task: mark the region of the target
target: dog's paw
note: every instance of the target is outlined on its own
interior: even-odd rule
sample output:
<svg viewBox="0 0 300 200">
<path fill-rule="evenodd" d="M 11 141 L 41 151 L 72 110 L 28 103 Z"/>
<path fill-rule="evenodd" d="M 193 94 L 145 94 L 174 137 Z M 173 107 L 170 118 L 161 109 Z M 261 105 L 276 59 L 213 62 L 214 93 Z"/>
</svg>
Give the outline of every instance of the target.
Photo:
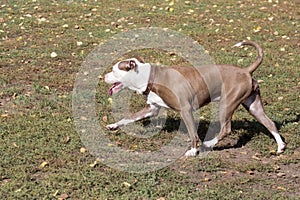
<svg viewBox="0 0 300 200">
<path fill-rule="evenodd" d="M 204 143 L 202 144 L 207 147 L 211 148 L 217 144 L 218 143 L 218 139 L 216 137 L 211 140 L 202 142 Z"/>
<path fill-rule="evenodd" d="M 198 150 L 196 148 L 192 148 L 186 152 L 185 155 L 187 157 L 192 157 L 193 155 L 193 157 L 197 155 Z"/>
<path fill-rule="evenodd" d="M 115 122 L 114 124 L 110 124 L 105 126 L 107 129 L 111 130 L 115 130 L 119 128 L 119 127 Z"/>
<path fill-rule="evenodd" d="M 284 152 L 286 147 L 286 143 L 281 143 L 283 144 L 278 145 L 277 154 L 280 154 Z"/>
</svg>

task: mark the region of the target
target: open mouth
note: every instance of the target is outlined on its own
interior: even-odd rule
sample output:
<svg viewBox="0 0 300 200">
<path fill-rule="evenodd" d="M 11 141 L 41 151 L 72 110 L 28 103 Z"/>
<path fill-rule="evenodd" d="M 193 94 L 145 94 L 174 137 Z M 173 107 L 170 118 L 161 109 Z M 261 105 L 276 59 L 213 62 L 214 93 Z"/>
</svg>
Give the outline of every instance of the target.
<svg viewBox="0 0 300 200">
<path fill-rule="evenodd" d="M 114 83 L 112 87 L 108 90 L 109 95 L 112 96 L 113 94 L 118 92 L 122 90 L 123 88 L 123 84 L 121 82 L 118 82 Z"/>
</svg>

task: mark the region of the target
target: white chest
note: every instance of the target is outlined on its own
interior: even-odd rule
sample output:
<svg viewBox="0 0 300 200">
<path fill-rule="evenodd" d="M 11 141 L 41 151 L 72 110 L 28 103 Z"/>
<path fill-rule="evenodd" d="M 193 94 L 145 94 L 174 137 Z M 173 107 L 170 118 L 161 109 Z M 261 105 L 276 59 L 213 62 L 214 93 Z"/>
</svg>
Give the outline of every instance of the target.
<svg viewBox="0 0 300 200">
<path fill-rule="evenodd" d="M 150 92 L 147 98 L 147 104 L 156 104 L 162 107 L 169 108 L 171 108 L 163 101 L 164 100 L 160 98 L 156 93 L 152 92 Z"/>
</svg>

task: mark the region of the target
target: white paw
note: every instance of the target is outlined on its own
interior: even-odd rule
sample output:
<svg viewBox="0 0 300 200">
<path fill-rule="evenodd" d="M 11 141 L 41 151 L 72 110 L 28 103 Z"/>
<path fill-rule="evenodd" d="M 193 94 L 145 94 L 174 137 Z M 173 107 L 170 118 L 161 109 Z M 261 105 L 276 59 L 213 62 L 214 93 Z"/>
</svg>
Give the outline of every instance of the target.
<svg viewBox="0 0 300 200">
<path fill-rule="evenodd" d="M 106 128 L 112 130 L 118 129 L 119 126 L 115 123 L 113 124 L 106 125 Z"/>
<path fill-rule="evenodd" d="M 187 157 L 189 157 L 196 156 L 198 151 L 196 148 L 192 148 L 186 152 L 185 155 Z"/>
<path fill-rule="evenodd" d="M 216 137 L 213 139 L 208 141 L 204 141 L 203 144 L 203 145 L 207 147 L 213 147 L 214 146 L 218 143 L 218 139 Z"/>
<path fill-rule="evenodd" d="M 283 153 L 286 147 L 286 145 L 287 144 L 283 143 L 279 145 L 278 146 L 277 153 L 279 154 Z"/>
</svg>

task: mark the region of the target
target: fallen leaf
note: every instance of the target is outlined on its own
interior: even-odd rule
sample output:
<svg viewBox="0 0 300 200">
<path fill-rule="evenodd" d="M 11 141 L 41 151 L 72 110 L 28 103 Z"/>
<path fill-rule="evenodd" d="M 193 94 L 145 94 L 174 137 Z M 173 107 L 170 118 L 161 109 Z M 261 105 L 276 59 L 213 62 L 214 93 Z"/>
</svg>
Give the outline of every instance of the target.
<svg viewBox="0 0 300 200">
<path fill-rule="evenodd" d="M 14 191 L 17 193 L 22 191 L 22 188 L 20 188 Z"/>
<path fill-rule="evenodd" d="M 19 146 L 14 142 L 13 141 L 12 145 L 17 148 L 19 148 Z"/>
<path fill-rule="evenodd" d="M 206 178 L 203 179 L 203 182 L 207 182 L 211 181 L 211 179 L 206 177 Z"/>
<path fill-rule="evenodd" d="M 123 182 L 122 184 L 127 187 L 131 187 L 131 184 L 127 182 Z"/>
<path fill-rule="evenodd" d="M 168 10 L 169 12 L 173 12 L 174 10 L 174 8 L 169 8 Z"/>
<path fill-rule="evenodd" d="M 108 117 L 106 115 L 102 117 L 102 121 L 105 122 L 109 121 L 108 120 Z"/>
<path fill-rule="evenodd" d="M 70 197 L 69 196 L 68 194 L 61 194 L 61 196 L 57 199 L 60 200 L 64 200 Z"/>
<path fill-rule="evenodd" d="M 82 147 L 81 146 L 80 151 L 82 153 L 84 153 L 88 150 L 86 148 Z"/>
<path fill-rule="evenodd" d="M 286 191 L 286 188 L 279 186 L 276 188 L 279 190 Z"/>
<path fill-rule="evenodd" d="M 281 100 L 279 101 L 283 100 L 283 96 L 281 96 L 277 98 L 279 99 L 277 100 Z"/>
<path fill-rule="evenodd" d="M 54 58 L 58 56 L 56 52 L 53 52 L 50 54 L 51 58 Z"/>
<path fill-rule="evenodd" d="M 98 163 L 96 159 L 94 162 L 95 163 L 90 164 L 89 166 L 93 168 L 96 166 L 97 166 Z"/>
<path fill-rule="evenodd" d="M 259 160 L 261 159 L 255 155 L 254 156 L 253 154 L 252 159 Z"/>
<path fill-rule="evenodd" d="M 270 153 L 272 155 L 276 155 L 276 151 L 274 150 L 270 150 L 269 154 Z"/>
<path fill-rule="evenodd" d="M 262 29 L 263 28 L 259 26 L 257 27 L 252 31 L 255 33 L 260 32 Z"/>
<path fill-rule="evenodd" d="M 60 190 L 56 190 L 54 194 L 51 196 L 56 197 L 59 191 Z"/>
<path fill-rule="evenodd" d="M 39 166 L 40 169 L 42 169 L 49 165 L 48 162 L 44 161 L 45 162 L 42 162 Z"/>
<path fill-rule="evenodd" d="M 247 174 L 252 175 L 254 175 L 254 171 L 250 170 L 249 171 L 248 169 Z"/>
<path fill-rule="evenodd" d="M 281 177 L 285 176 L 287 175 L 283 172 L 280 172 L 276 174 L 278 175 L 276 176 Z"/>
<path fill-rule="evenodd" d="M 69 143 L 71 139 L 69 138 L 71 137 L 67 136 L 66 137 L 64 141 L 65 143 Z"/>
</svg>

